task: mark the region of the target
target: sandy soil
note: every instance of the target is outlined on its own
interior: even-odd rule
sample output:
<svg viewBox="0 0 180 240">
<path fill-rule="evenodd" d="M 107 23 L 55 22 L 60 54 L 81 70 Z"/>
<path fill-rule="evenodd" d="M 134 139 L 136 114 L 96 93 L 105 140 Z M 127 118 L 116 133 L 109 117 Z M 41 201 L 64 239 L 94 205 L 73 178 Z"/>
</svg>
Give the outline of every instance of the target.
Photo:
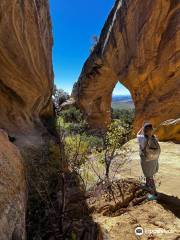
<svg viewBox="0 0 180 240">
<path fill-rule="evenodd" d="M 157 190 L 166 194 L 176 196 L 180 199 L 180 186 L 179 188 L 180 180 L 180 144 L 175 144 L 171 142 L 162 142 L 160 143 L 161 149 L 161 153 L 159 161 L 159 171 L 156 176 L 157 182 L 159 183 L 160 181 L 160 186 L 157 186 Z M 142 170 L 141 170 L 139 154 L 138 145 L 137 140 L 134 139 L 127 143 L 127 145 L 131 150 L 130 157 L 132 160 L 129 164 L 131 165 L 126 169 L 128 170 L 124 172 L 120 175 L 125 177 L 128 176 L 138 178 L 142 176 L 143 176 Z"/>
<path fill-rule="evenodd" d="M 94 220 L 99 223 L 103 232 L 103 240 L 135 240 L 139 239 L 144 240 L 148 239 L 159 240 L 180 240 L 180 219 L 176 218 L 171 212 L 167 211 L 164 207 L 157 203 L 152 201 L 153 202 L 148 202 L 142 205 L 134 207 L 127 212 L 119 216 L 113 217 L 109 217 L 98 214 L 94 214 Z M 135 229 L 140 226 L 143 230 L 143 234 L 140 236 L 135 235 Z"/>
<path fill-rule="evenodd" d="M 134 240 L 139 239 L 146 240 L 180 240 L 180 189 L 179 185 L 180 181 L 180 145 L 169 142 L 160 143 L 162 152 L 159 161 L 159 171 L 156 177 L 157 187 L 160 197 L 158 201 L 152 201 L 143 203 L 136 206 L 128 207 L 126 211 L 118 216 L 104 216 L 104 214 L 97 211 L 93 213 L 93 219 L 100 225 L 103 236 L 103 240 Z M 143 174 L 141 168 L 137 141 L 135 139 L 125 144 L 130 148 L 129 157 L 131 160 L 127 165 L 123 167 L 123 171 L 118 173 L 115 177 L 117 179 L 122 177 L 126 179 L 128 177 L 139 180 Z M 143 230 L 143 234 L 140 236 L 135 235 L 135 229 L 140 226 Z M 118 156 L 113 164 L 116 170 L 116 164 L 122 160 Z"/>
</svg>

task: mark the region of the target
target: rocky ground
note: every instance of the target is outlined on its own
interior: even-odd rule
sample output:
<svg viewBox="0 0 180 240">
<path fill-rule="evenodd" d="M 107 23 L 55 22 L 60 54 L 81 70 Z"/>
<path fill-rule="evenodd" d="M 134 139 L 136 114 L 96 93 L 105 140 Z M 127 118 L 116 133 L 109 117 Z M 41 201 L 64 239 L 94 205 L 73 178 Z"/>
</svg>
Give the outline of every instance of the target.
<svg viewBox="0 0 180 240">
<path fill-rule="evenodd" d="M 144 239 L 169 240 L 176 240 L 180 239 L 180 221 L 172 212 L 168 211 L 160 204 L 154 201 L 150 201 L 152 202 L 147 202 L 138 206 L 130 207 L 122 214 L 118 216 L 112 217 L 103 216 L 102 214 L 98 213 L 93 215 L 95 221 L 99 223 L 103 232 L 103 239 L 108 240 L 125 240 L 127 239 L 132 240 L 141 239 L 146 240 Z M 138 227 L 142 227 L 144 231 L 143 235 L 139 237 L 135 235 L 135 229 Z"/>
<path fill-rule="evenodd" d="M 93 220 L 98 223 L 101 229 L 103 239 L 108 240 L 123 240 L 128 239 L 132 240 L 137 239 L 177 240 L 180 239 L 180 192 L 179 185 L 180 177 L 179 173 L 180 167 L 179 161 L 180 151 L 179 145 L 169 142 L 160 143 L 162 151 L 160 159 L 160 167 L 158 175 L 156 178 L 159 196 L 157 201 L 147 201 L 146 196 L 148 193 L 141 189 L 142 182 L 141 178 L 142 174 L 139 163 L 138 148 L 136 140 L 131 140 L 127 145 L 130 149 L 128 158 L 132 161 L 127 161 L 127 166 L 124 166 L 122 172 L 117 174 L 114 178 L 115 182 L 107 187 L 107 184 L 99 184 L 90 192 L 90 196 L 87 202 L 90 208 Z M 135 235 L 135 229 L 140 226 L 143 230 L 143 234 L 140 236 Z M 118 162 L 118 156 L 112 167 L 116 170 Z"/>
</svg>

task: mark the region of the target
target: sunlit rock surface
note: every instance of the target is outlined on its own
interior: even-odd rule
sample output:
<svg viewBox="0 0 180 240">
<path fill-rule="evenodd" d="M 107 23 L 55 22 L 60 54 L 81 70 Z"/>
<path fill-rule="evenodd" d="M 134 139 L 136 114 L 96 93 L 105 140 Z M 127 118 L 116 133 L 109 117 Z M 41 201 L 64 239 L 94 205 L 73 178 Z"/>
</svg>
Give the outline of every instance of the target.
<svg viewBox="0 0 180 240">
<path fill-rule="evenodd" d="M 16 146 L 9 141 L 8 136 L 4 131 L 0 130 L 0 239 L 3 240 L 20 239 L 25 240 L 25 218 L 26 206 L 25 208 L 26 203 L 25 172 L 23 160 L 19 151 Z"/>
<path fill-rule="evenodd" d="M 170 119 L 161 123 L 156 130 L 156 134 L 159 138 L 159 140 L 172 140 L 178 143 L 180 143 L 180 118 L 176 119 Z"/>
<path fill-rule="evenodd" d="M 25 176 L 27 169 L 24 168 L 24 164 L 18 149 L 13 144 L 9 142 L 6 132 L 12 137 L 14 137 L 15 144 L 29 156 L 27 162 L 32 162 L 33 156 L 28 149 L 29 145 L 40 145 L 42 141 L 42 134 L 41 127 L 44 131 L 44 126 L 53 115 L 53 111 L 51 99 L 53 84 L 52 57 L 52 44 L 53 44 L 48 0 L 26 0 L 22 1 L 18 0 L 1 0 L 0 3 L 0 128 L 6 131 L 0 131 L 0 240 L 25 240 L 25 225 L 26 199 L 27 185 L 25 185 Z M 34 138 L 38 139 L 35 143 Z"/>
<path fill-rule="evenodd" d="M 99 41 L 84 65 L 83 69 L 78 81 L 75 85 L 72 94 L 79 106 L 86 115 L 89 122 L 92 128 L 105 128 L 110 121 L 111 113 L 110 108 L 112 91 L 118 81 L 125 85 L 130 91 L 135 105 L 136 111 L 134 126 L 135 130 L 139 128 L 143 122 L 147 120 L 152 122 L 156 126 L 169 119 L 177 119 L 180 115 L 180 73 L 179 69 L 180 63 L 179 57 L 180 41 L 180 3 L 176 0 L 148 0 L 144 1 L 140 0 L 124 0 L 126 1 L 117 0 L 102 30 Z"/>
<path fill-rule="evenodd" d="M 33 1 L 29 0 L 20 1 L 6 0 L 1 0 L 0 3 L 0 113 L 0 127 L 5 129 L 9 132 L 25 132 L 30 131 L 36 125 L 40 125 L 41 123 L 40 119 L 48 119 L 52 114 L 51 98 L 53 77 L 51 56 L 52 44 L 53 43 L 52 39 L 51 24 L 49 12 L 48 0 L 41 1 L 37 0 Z"/>
</svg>

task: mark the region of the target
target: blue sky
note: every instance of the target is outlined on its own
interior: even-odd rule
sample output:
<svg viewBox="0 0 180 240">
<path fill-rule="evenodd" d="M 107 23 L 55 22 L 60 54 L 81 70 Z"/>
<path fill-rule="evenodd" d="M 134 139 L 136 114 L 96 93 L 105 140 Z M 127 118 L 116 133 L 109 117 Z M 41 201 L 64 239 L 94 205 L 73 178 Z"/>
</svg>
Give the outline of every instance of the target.
<svg viewBox="0 0 180 240">
<path fill-rule="evenodd" d="M 70 93 L 72 89 L 74 82 L 77 81 L 84 63 L 89 55 L 92 44 L 92 36 L 99 36 L 102 28 L 107 17 L 109 12 L 114 4 L 114 0 L 68 0 L 50 0 L 51 18 L 52 18 L 53 30 L 54 45 L 53 50 L 53 65 L 55 77 L 55 84 L 59 87 Z M 124 95 L 128 93 L 128 90 L 121 85 L 119 83 L 114 90 L 113 94 L 120 94 Z"/>
</svg>

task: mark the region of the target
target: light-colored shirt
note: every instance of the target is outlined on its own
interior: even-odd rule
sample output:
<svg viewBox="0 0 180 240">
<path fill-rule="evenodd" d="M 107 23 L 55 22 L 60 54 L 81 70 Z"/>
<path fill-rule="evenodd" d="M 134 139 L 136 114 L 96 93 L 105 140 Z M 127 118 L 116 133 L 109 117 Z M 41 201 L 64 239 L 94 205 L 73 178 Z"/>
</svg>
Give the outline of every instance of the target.
<svg viewBox="0 0 180 240">
<path fill-rule="evenodd" d="M 140 150 L 144 150 L 145 146 L 147 142 L 147 138 L 142 134 L 137 134 L 137 139 L 139 144 Z M 156 139 L 158 142 L 158 138 L 154 135 L 153 135 Z"/>
<path fill-rule="evenodd" d="M 142 134 L 137 134 L 137 139 L 139 144 L 140 150 L 143 150 L 145 147 L 146 141 L 146 137 Z"/>
</svg>

